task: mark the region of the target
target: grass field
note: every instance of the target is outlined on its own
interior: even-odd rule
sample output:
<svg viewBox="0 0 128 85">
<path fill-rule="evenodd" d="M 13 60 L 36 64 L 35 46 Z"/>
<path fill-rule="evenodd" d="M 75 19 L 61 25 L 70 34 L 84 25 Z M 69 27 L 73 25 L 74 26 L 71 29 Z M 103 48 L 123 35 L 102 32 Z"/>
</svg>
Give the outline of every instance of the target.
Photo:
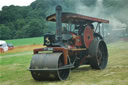
<svg viewBox="0 0 128 85">
<path fill-rule="evenodd" d="M 124 42 L 122 41 L 120 42 L 119 42 L 108 44 L 109 58 L 108 65 L 106 69 L 104 70 L 93 70 L 88 66 L 82 66 L 79 68 L 75 70 L 71 71 L 71 73 L 68 80 L 64 81 L 58 81 L 50 82 L 46 81 L 38 82 L 32 79 L 30 72 L 27 69 L 29 66 L 32 56 L 32 49 L 37 48 L 42 46 L 40 45 L 32 45 L 20 48 L 21 47 L 14 48 L 16 49 L 5 53 L 4 52 L 0 58 L 0 85 L 128 85 L 128 42 Z M 18 44 L 17 45 L 18 47 Z"/>
<path fill-rule="evenodd" d="M 36 37 L 34 38 L 28 38 L 18 39 L 8 40 L 4 40 L 8 43 L 11 43 L 15 46 L 20 46 L 29 45 L 42 44 L 43 44 L 43 37 Z"/>
</svg>

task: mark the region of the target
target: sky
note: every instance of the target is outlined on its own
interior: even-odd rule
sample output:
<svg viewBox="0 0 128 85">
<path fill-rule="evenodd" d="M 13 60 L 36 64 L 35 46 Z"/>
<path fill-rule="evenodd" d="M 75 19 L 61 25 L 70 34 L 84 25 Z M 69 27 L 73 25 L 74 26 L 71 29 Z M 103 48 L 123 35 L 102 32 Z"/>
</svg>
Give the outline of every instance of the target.
<svg viewBox="0 0 128 85">
<path fill-rule="evenodd" d="M 18 6 L 25 6 L 29 5 L 34 1 L 36 0 L 0 0 L 0 10 L 1 10 L 3 6 L 15 5 Z"/>
</svg>

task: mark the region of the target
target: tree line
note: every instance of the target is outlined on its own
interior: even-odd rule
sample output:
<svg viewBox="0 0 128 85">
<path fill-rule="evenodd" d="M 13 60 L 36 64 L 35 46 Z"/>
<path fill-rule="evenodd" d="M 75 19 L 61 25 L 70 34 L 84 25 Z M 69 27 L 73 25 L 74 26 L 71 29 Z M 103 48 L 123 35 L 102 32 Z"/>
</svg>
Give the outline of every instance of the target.
<svg viewBox="0 0 128 85">
<path fill-rule="evenodd" d="M 58 4 L 62 5 L 63 9 L 63 11 L 75 12 L 76 11 L 75 8 L 77 7 L 77 3 L 78 1 L 89 7 L 94 6 L 96 4 L 96 0 L 37 0 L 33 2 L 28 6 L 13 6 L 15 5 L 8 6 L 4 6 L 0 12 L 0 40 L 10 39 L 23 38 L 30 37 L 34 37 L 43 36 L 46 32 L 50 32 L 49 31 L 54 33 L 55 31 L 55 24 L 53 23 L 48 23 L 45 19 L 47 16 L 55 12 L 55 8 Z M 108 9 L 114 9 L 116 7 L 119 8 L 122 3 L 120 3 L 114 4 L 115 3 L 114 1 L 116 0 L 103 0 L 104 2 L 103 1 L 104 6 L 108 7 Z M 111 2 L 115 7 L 108 6 Z M 126 1 L 128 0 L 124 0 Z"/>
</svg>

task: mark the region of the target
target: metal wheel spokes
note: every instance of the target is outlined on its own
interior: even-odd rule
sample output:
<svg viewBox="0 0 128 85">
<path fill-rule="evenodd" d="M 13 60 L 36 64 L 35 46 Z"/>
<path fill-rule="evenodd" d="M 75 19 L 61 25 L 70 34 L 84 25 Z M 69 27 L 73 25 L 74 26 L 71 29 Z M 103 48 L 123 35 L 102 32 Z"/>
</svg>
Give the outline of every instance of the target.
<svg viewBox="0 0 128 85">
<path fill-rule="evenodd" d="M 66 80 L 68 78 L 70 71 L 70 69 L 60 69 L 57 71 L 59 79 L 62 80 Z M 65 66 L 64 65 L 63 55 L 61 55 L 58 62 L 58 68 L 63 67 L 61 66 Z"/>
<path fill-rule="evenodd" d="M 100 47 L 98 50 L 97 57 L 98 65 L 101 66 L 102 64 L 102 62 L 103 58 L 101 57 L 103 57 Z"/>
</svg>

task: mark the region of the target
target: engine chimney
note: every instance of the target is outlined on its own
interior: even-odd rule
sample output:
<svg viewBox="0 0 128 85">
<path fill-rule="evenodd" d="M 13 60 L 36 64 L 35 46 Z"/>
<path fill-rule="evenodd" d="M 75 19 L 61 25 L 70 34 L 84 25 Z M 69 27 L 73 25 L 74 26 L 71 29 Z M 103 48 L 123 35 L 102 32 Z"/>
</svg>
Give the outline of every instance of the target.
<svg viewBox="0 0 128 85">
<path fill-rule="evenodd" d="M 61 19 L 62 13 L 62 8 L 59 4 L 57 7 L 56 5 L 56 38 L 57 42 L 61 42 L 62 40 L 62 23 Z"/>
</svg>

